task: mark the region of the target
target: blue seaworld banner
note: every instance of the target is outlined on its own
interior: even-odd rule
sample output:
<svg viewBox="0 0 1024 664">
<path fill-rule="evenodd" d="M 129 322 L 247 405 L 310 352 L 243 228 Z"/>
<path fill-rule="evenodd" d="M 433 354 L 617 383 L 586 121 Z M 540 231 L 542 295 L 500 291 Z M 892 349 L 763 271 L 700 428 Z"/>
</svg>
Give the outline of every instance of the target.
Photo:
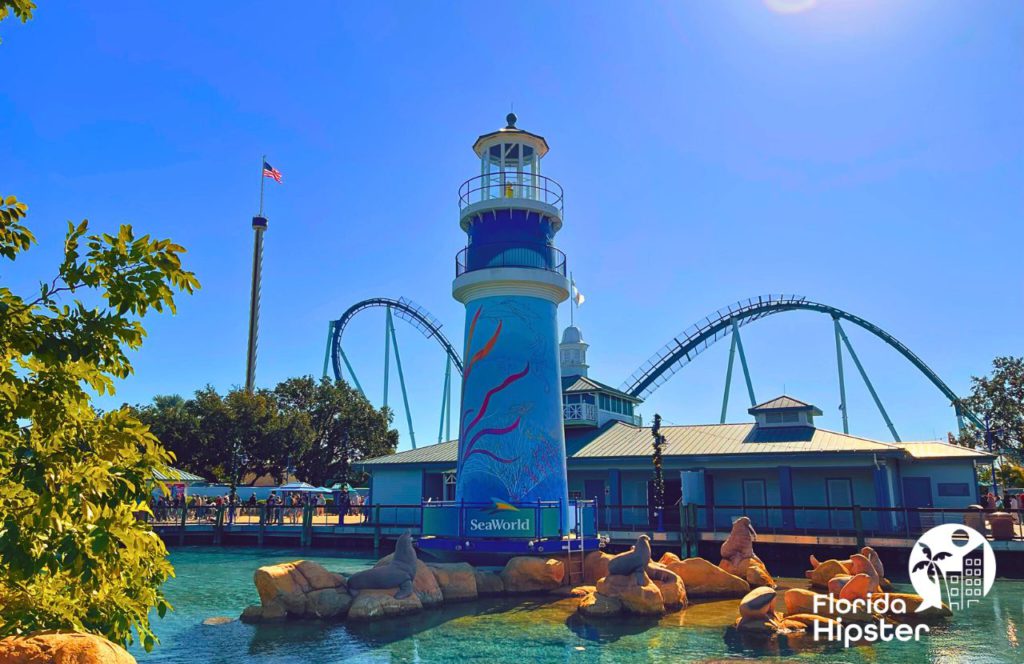
<svg viewBox="0 0 1024 664">
<path fill-rule="evenodd" d="M 563 530 L 567 519 L 567 489 L 560 375 L 558 362 L 556 305 L 550 301 L 526 296 L 502 296 L 478 299 L 467 303 L 467 316 L 457 478 L 457 502 L 490 504 L 558 501 L 562 507 Z M 513 522 L 518 514 L 500 514 L 502 518 Z"/>
</svg>

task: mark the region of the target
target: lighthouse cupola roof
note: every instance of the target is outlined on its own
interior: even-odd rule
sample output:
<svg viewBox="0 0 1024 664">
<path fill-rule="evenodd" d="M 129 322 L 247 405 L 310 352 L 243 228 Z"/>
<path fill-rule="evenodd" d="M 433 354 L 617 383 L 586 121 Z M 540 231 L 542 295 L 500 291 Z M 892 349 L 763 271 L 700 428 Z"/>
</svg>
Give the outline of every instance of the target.
<svg viewBox="0 0 1024 664">
<path fill-rule="evenodd" d="M 503 161 L 502 157 L 512 157 L 521 162 L 527 162 L 532 159 L 540 160 L 548 151 L 549 147 L 544 137 L 516 127 L 517 117 L 514 113 L 509 113 L 506 117 L 506 126 L 496 131 L 481 135 L 474 144 L 473 148 L 477 155 L 482 158 L 489 157 L 497 161 Z M 509 153 L 514 151 L 516 155 L 508 154 L 503 155 L 502 152 Z M 504 149 L 498 148 L 502 145 L 506 145 Z"/>
</svg>

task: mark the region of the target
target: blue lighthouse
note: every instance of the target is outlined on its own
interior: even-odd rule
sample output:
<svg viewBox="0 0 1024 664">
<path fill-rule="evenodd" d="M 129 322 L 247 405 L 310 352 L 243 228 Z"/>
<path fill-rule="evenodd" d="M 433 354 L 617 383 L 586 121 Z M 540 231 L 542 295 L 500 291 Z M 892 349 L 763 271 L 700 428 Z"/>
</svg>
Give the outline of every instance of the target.
<svg viewBox="0 0 1024 664">
<path fill-rule="evenodd" d="M 453 297 L 465 305 L 464 367 L 459 426 L 459 449 L 456 482 L 456 501 L 479 509 L 468 511 L 463 527 L 464 536 L 523 537 L 542 530 L 528 515 L 541 513 L 536 506 L 548 507 L 540 518 L 561 533 L 568 533 L 569 520 L 556 307 L 569 297 L 565 255 L 554 246 L 554 239 L 562 224 L 562 188 L 553 180 L 541 175 L 541 162 L 549 148 L 545 138 L 516 127 L 516 115 L 509 113 L 505 128 L 480 136 L 472 147 L 480 161 L 480 174 L 466 181 L 460 189 L 460 225 L 467 235 L 467 246 L 457 255 Z"/>
</svg>

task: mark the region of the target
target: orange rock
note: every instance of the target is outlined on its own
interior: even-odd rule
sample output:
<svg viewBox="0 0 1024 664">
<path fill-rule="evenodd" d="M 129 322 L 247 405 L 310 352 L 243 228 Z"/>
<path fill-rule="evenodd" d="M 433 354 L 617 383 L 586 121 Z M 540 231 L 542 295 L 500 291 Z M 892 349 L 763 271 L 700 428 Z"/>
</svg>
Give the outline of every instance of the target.
<svg viewBox="0 0 1024 664">
<path fill-rule="evenodd" d="M 294 563 L 296 570 L 304 577 L 311 591 L 333 588 L 345 587 L 345 577 L 339 574 L 328 571 L 321 565 L 311 561 L 302 560 Z"/>
<path fill-rule="evenodd" d="M 501 577 L 496 573 L 492 571 L 476 569 L 475 574 L 478 594 L 481 596 L 491 596 L 504 594 L 504 586 Z"/>
<path fill-rule="evenodd" d="M 629 613 L 640 615 L 663 615 L 665 611 L 665 603 L 661 592 L 656 584 L 644 575 L 645 585 L 638 585 L 635 575 L 608 575 L 598 582 L 596 588 L 597 594 L 616 599 L 622 603 L 623 610 Z"/>
<path fill-rule="evenodd" d="M 121 647 L 97 635 L 77 633 L 41 632 L 27 636 L 11 637 L 0 640 L 0 662 L 7 664 L 136 664 L 136 659 Z"/>
<path fill-rule="evenodd" d="M 906 613 L 898 613 L 891 610 L 887 615 L 901 622 L 927 622 L 952 616 L 952 612 L 945 603 L 941 609 L 932 607 L 918 613 L 917 609 L 924 600 L 920 595 L 906 593 L 885 593 L 888 597 L 891 605 L 897 599 L 902 600 L 906 607 Z"/>
<path fill-rule="evenodd" d="M 834 577 L 838 575 L 850 575 L 851 570 L 839 560 L 831 559 L 823 562 L 812 571 L 810 578 L 812 586 L 824 589 L 828 589 L 828 582 Z"/>
<path fill-rule="evenodd" d="M 404 598 L 398 599 L 394 597 L 398 589 L 383 590 L 371 589 L 365 589 L 360 591 L 349 608 L 348 615 L 349 620 L 370 620 L 416 613 L 422 610 L 423 606 L 415 592 Z"/>
<path fill-rule="evenodd" d="M 260 567 L 254 573 L 254 580 L 263 608 L 263 619 L 277 619 L 282 610 L 293 616 L 305 616 L 343 615 L 347 602 L 344 598 L 333 596 L 347 593 L 345 578 L 339 574 L 330 572 L 316 562 L 300 560 L 288 563 Z M 330 589 L 332 594 L 320 594 L 311 602 L 311 595 Z"/>
<path fill-rule="evenodd" d="M 529 556 L 518 556 L 510 559 L 500 574 L 506 593 L 523 593 L 549 591 L 561 585 L 565 576 L 565 566 L 561 561 L 554 559 L 547 559 Z"/>
<path fill-rule="evenodd" d="M 475 571 L 473 567 L 467 563 L 435 563 L 428 566 L 434 574 L 436 581 L 442 592 L 444 601 L 449 602 L 472 600 L 477 598 L 478 594 Z"/>
<path fill-rule="evenodd" d="M 593 584 L 608 574 L 608 561 L 614 557 L 610 554 L 599 550 L 588 553 L 584 560 L 584 581 L 589 584 Z"/>
<path fill-rule="evenodd" d="M 581 599 L 577 609 L 579 612 L 589 617 L 602 618 L 616 616 L 622 612 L 623 608 L 622 602 L 617 599 L 609 597 L 595 592 L 590 592 Z"/>
<path fill-rule="evenodd" d="M 766 568 L 763 562 L 757 559 L 748 559 L 745 577 L 751 587 L 776 587 L 776 583 Z"/>
<path fill-rule="evenodd" d="M 785 618 L 787 619 L 776 620 L 776 626 L 777 630 L 783 633 L 806 631 L 807 625 L 801 621 Z"/>
<path fill-rule="evenodd" d="M 838 626 L 837 622 L 831 618 L 814 614 L 806 613 L 801 613 L 786 616 L 785 620 L 801 623 L 807 628 L 811 628 L 817 623 L 828 625 Z"/>
<path fill-rule="evenodd" d="M 819 608 L 816 612 L 815 605 L 815 599 L 819 594 L 809 590 L 797 588 L 786 590 L 783 596 L 786 617 L 796 614 L 817 614 L 824 610 L 820 608 L 821 602 L 819 599 Z"/>
<path fill-rule="evenodd" d="M 574 597 L 581 598 L 596 591 L 596 587 L 593 585 L 572 586 L 564 585 L 549 592 L 552 595 L 560 597 Z"/>
<path fill-rule="evenodd" d="M 653 580 L 661 593 L 665 609 L 669 611 L 675 611 L 686 607 L 687 603 L 687 596 L 684 584 L 677 576 L 675 580 Z"/>
<path fill-rule="evenodd" d="M 721 568 L 702 558 L 689 558 L 684 560 L 667 565 L 668 569 L 676 574 L 681 578 L 688 597 L 741 597 L 750 591 L 750 584 L 745 580 L 727 572 Z"/>
<path fill-rule="evenodd" d="M 681 559 L 675 554 L 671 552 L 665 552 L 662 556 L 658 562 L 663 565 L 667 566 L 671 564 L 681 562 Z"/>
</svg>

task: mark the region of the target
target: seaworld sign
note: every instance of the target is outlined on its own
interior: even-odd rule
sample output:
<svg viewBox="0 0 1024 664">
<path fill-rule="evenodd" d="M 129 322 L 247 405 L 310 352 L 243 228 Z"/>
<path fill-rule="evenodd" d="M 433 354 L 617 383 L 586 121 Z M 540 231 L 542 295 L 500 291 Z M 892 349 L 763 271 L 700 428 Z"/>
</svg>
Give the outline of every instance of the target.
<svg viewBox="0 0 1024 664">
<path fill-rule="evenodd" d="M 534 535 L 535 531 L 533 514 L 528 512 L 516 512 L 512 514 L 495 514 L 488 510 L 473 510 L 467 512 L 465 526 L 466 533 L 471 535 L 486 536 L 497 536 L 530 537 Z"/>
</svg>

